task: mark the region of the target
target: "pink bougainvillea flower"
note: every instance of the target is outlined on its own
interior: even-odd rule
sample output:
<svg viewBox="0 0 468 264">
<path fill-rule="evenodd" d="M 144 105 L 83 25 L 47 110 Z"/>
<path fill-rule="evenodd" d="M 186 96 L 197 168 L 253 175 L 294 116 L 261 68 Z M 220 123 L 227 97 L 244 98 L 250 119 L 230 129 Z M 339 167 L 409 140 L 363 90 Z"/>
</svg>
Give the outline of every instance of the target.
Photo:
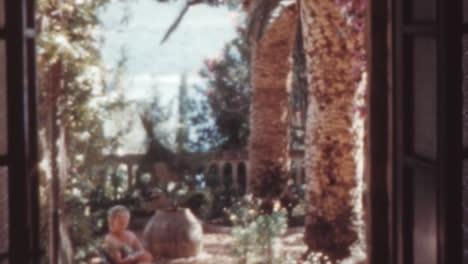
<svg viewBox="0 0 468 264">
<path fill-rule="evenodd" d="M 205 58 L 204 63 L 210 72 L 213 72 L 215 68 L 219 61 L 219 58 L 212 58 L 210 59 L 206 59 Z"/>
<path fill-rule="evenodd" d="M 237 33 L 242 35 L 243 34 L 245 33 L 245 28 L 241 27 L 237 27 L 236 30 Z"/>
<path fill-rule="evenodd" d="M 358 114 L 359 118 L 364 118 L 366 115 L 367 109 L 365 105 L 358 105 L 353 108 L 353 112 Z"/>
<path fill-rule="evenodd" d="M 211 89 L 207 89 L 205 92 L 205 95 L 208 96 L 210 96 L 214 94 L 214 89 L 213 88 L 209 88 Z"/>
</svg>

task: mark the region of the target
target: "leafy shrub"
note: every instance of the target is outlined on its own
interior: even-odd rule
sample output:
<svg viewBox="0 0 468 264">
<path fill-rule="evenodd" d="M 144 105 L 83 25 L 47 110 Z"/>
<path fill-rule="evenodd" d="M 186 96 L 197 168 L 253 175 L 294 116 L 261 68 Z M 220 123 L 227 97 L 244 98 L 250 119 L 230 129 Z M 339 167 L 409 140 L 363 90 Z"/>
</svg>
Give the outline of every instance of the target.
<svg viewBox="0 0 468 264">
<path fill-rule="evenodd" d="M 319 252 L 311 252 L 307 257 L 307 259 L 301 264 L 330 264 L 334 263 L 329 259 L 329 257 Z"/>
<path fill-rule="evenodd" d="M 250 196 L 246 196 L 243 200 L 239 201 L 231 210 L 230 218 L 234 225 L 232 232 L 234 240 L 232 249 L 235 256 L 239 257 L 239 262 L 243 264 L 276 264 L 287 262 L 287 257 L 281 250 L 281 243 L 280 236 L 286 232 L 287 226 L 287 220 L 286 211 L 280 207 L 280 202 L 276 202 L 272 213 L 265 213 L 260 209 L 262 201 L 258 199 L 254 199 Z"/>
</svg>

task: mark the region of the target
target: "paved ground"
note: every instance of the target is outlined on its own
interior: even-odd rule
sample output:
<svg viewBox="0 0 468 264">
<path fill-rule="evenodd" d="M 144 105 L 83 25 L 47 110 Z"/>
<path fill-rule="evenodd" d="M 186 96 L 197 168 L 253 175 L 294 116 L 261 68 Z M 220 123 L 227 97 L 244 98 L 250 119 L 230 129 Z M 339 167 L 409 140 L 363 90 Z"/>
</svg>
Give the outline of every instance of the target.
<svg viewBox="0 0 468 264">
<path fill-rule="evenodd" d="M 204 252 L 200 256 L 196 258 L 178 259 L 174 260 L 160 259 L 155 262 L 155 264 L 235 264 L 236 260 L 230 253 L 230 245 L 233 241 L 229 233 L 229 228 L 214 228 L 205 233 L 203 241 Z M 282 239 L 283 243 L 283 250 L 293 257 L 297 259 L 305 252 L 306 248 L 302 240 L 304 231 L 303 227 L 297 228 L 290 228 L 286 234 Z"/>
</svg>

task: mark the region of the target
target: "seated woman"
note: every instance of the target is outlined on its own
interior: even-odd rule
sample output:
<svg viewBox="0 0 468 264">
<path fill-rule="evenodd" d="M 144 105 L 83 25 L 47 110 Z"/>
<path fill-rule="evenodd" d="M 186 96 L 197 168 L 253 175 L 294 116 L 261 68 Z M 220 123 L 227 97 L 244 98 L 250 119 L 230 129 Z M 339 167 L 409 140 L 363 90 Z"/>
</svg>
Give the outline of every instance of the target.
<svg viewBox="0 0 468 264">
<path fill-rule="evenodd" d="M 120 264 L 146 263 L 150 263 L 153 259 L 150 253 L 146 251 L 134 233 L 128 230 L 127 229 L 130 219 L 130 211 L 125 206 L 117 205 L 108 210 L 108 216 L 109 232 L 105 237 L 103 246 L 106 251 L 114 261 L 115 263 Z"/>
</svg>

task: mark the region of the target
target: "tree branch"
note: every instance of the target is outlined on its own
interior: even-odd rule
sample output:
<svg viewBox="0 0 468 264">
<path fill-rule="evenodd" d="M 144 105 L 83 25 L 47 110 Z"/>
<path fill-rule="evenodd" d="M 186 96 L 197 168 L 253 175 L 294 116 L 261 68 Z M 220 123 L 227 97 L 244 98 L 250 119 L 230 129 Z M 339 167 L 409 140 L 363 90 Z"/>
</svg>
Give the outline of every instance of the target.
<svg viewBox="0 0 468 264">
<path fill-rule="evenodd" d="M 190 7 L 194 5 L 199 4 L 204 2 L 204 0 L 193 0 L 189 2 L 184 6 L 184 7 L 177 17 L 176 19 L 171 25 L 166 32 L 163 38 L 160 43 L 161 44 L 163 44 L 171 35 L 177 28 L 185 15 Z"/>
<path fill-rule="evenodd" d="M 221 112 L 222 111 L 230 113 L 240 113 L 245 109 L 251 106 L 249 105 L 251 104 L 244 104 L 246 105 L 242 105 L 237 108 L 229 108 L 227 107 L 221 108 Z"/>
<path fill-rule="evenodd" d="M 250 5 L 250 9 L 247 20 L 246 35 L 248 40 L 251 41 L 258 42 L 262 37 L 264 32 L 269 24 L 269 21 L 273 12 L 280 4 L 282 0 L 254 0 Z"/>
</svg>

